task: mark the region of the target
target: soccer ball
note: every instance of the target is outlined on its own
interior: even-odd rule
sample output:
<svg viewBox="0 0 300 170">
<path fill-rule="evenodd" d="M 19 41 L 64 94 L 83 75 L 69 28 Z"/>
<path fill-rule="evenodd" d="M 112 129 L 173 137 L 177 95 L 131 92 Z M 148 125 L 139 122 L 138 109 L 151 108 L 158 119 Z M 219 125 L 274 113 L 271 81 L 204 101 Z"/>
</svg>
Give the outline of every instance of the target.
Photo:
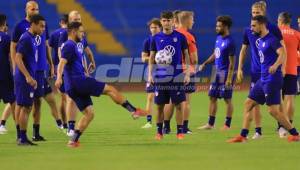
<svg viewBox="0 0 300 170">
<path fill-rule="evenodd" d="M 172 62 L 172 55 L 164 50 L 161 50 L 157 52 L 155 56 L 155 60 L 156 64 L 163 65 L 170 65 Z"/>
</svg>

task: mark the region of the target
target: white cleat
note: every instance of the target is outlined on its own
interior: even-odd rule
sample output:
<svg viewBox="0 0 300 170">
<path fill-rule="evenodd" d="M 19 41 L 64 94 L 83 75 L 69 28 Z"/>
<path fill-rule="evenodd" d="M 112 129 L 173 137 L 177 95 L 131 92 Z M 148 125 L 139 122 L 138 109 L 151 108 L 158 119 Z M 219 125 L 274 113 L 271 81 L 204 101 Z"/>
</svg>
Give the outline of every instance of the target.
<svg viewBox="0 0 300 170">
<path fill-rule="evenodd" d="M 152 128 L 152 124 L 149 122 L 147 122 L 144 126 L 140 127 L 143 129 L 147 129 Z"/>
<path fill-rule="evenodd" d="M 74 136 L 75 132 L 74 130 L 70 130 L 67 132 L 67 136 L 72 137 Z"/>
<path fill-rule="evenodd" d="M 285 128 L 281 127 L 278 129 L 278 131 L 279 137 L 282 138 L 286 138 L 288 134 L 287 130 Z"/>
<path fill-rule="evenodd" d="M 208 124 L 204 124 L 206 125 L 201 126 L 196 129 L 201 130 L 211 130 L 215 127 Z"/>
<path fill-rule="evenodd" d="M 0 134 L 6 134 L 7 132 L 7 130 L 5 126 L 1 125 L 0 128 Z"/>
<path fill-rule="evenodd" d="M 262 138 L 262 135 L 256 132 L 252 137 L 253 141 L 254 140 Z"/>
</svg>

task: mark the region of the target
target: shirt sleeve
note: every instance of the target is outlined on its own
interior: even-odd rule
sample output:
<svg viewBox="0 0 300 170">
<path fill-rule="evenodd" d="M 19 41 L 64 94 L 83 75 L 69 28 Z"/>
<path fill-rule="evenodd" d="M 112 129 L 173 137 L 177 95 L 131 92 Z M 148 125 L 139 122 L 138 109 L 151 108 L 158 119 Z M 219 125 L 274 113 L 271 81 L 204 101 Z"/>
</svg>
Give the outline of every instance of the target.
<svg viewBox="0 0 300 170">
<path fill-rule="evenodd" d="M 82 42 L 84 49 L 88 47 L 88 43 L 86 37 L 87 36 L 84 36 Z"/>
<path fill-rule="evenodd" d="M 181 44 L 181 49 L 182 51 L 186 49 L 188 49 L 187 38 L 186 40 L 185 36 L 182 35 L 181 38 L 181 42 L 180 40 Z"/>
<path fill-rule="evenodd" d="M 243 44 L 245 45 L 249 45 L 249 41 L 247 31 L 247 29 L 245 29 L 243 35 Z"/>
<path fill-rule="evenodd" d="M 53 32 L 50 36 L 48 41 L 49 45 L 49 46 L 53 48 L 54 46 L 54 38 L 55 34 Z"/>
<path fill-rule="evenodd" d="M 148 53 L 149 55 L 150 51 L 150 38 L 148 38 L 144 40 L 143 45 L 143 50 L 141 50 L 145 53 Z"/>
<path fill-rule="evenodd" d="M 229 44 L 229 52 L 228 50 L 229 54 L 228 52 L 229 56 L 234 56 L 235 54 L 235 50 L 236 50 L 234 41 L 232 39 Z"/>
<path fill-rule="evenodd" d="M 19 25 L 16 25 L 13 30 L 12 33 L 12 41 L 16 43 L 19 41 L 21 34 L 20 30 Z"/>
<path fill-rule="evenodd" d="M 278 40 L 279 38 L 279 41 L 283 40 L 283 37 L 281 32 L 278 26 L 274 26 L 273 31 L 272 29 L 272 33 Z"/>
<path fill-rule="evenodd" d="M 68 37 L 67 36 L 67 32 L 62 32 L 59 37 L 59 42 L 58 47 L 61 47 L 64 42 L 66 42 Z"/>
<path fill-rule="evenodd" d="M 47 23 L 45 29 L 46 40 L 50 39 L 49 38 L 49 33 Z"/>
<path fill-rule="evenodd" d="M 157 48 L 154 36 L 151 40 L 150 51 L 157 51 Z"/>
<path fill-rule="evenodd" d="M 17 45 L 16 52 L 22 54 L 23 56 L 23 57 L 28 53 L 26 49 L 30 48 L 29 47 L 28 44 L 31 43 L 27 40 L 29 39 L 20 39 L 20 40 Z"/>
<path fill-rule="evenodd" d="M 271 43 L 271 47 L 272 47 L 274 51 L 278 51 L 276 50 L 282 47 L 282 46 L 279 40 L 275 38 L 273 39 L 272 39 Z"/>
<path fill-rule="evenodd" d="M 61 52 L 62 54 L 62 56 L 61 57 L 65 59 L 69 62 L 73 60 L 74 55 L 76 55 L 75 52 L 76 48 L 73 48 L 75 47 L 69 44 L 66 45 L 64 45 Z"/>
<path fill-rule="evenodd" d="M 192 53 L 197 52 L 197 48 L 195 39 L 193 35 L 191 33 L 187 38 L 188 44 L 188 48 L 190 53 Z"/>
</svg>

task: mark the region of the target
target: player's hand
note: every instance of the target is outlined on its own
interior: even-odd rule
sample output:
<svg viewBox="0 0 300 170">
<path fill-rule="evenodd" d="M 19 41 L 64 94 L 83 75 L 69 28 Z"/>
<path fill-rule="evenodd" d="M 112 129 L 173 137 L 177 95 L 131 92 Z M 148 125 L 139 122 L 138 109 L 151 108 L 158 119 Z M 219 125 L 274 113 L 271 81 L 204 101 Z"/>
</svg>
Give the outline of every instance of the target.
<svg viewBox="0 0 300 170">
<path fill-rule="evenodd" d="M 62 79 L 61 78 L 57 78 L 55 82 L 55 86 L 59 89 L 61 87 L 62 83 Z"/>
<path fill-rule="evenodd" d="M 205 67 L 205 64 L 201 64 L 199 67 L 198 71 L 199 69 L 199 71 L 203 71 Z"/>
<path fill-rule="evenodd" d="M 228 79 L 227 79 L 225 83 L 226 88 L 227 87 L 231 87 L 232 85 L 232 81 Z"/>
<path fill-rule="evenodd" d="M 243 79 L 243 71 L 239 69 L 238 68 L 237 75 L 236 83 L 242 83 Z"/>
<path fill-rule="evenodd" d="M 94 64 L 92 61 L 89 65 L 88 70 L 89 75 L 90 74 L 94 72 L 96 68 L 95 62 Z"/>
<path fill-rule="evenodd" d="M 190 75 L 186 74 L 188 75 L 185 75 L 184 80 L 184 84 L 187 85 L 190 83 Z"/>
<path fill-rule="evenodd" d="M 50 67 L 50 78 L 54 78 L 55 74 L 54 70 L 54 66 L 53 63 Z"/>
<path fill-rule="evenodd" d="M 30 76 L 28 77 L 26 77 L 26 82 L 35 89 L 37 88 L 37 84 L 36 80 L 35 80 Z"/>
<path fill-rule="evenodd" d="M 269 67 L 269 72 L 270 74 L 274 74 L 276 71 L 278 67 L 278 66 L 273 65 Z"/>
</svg>

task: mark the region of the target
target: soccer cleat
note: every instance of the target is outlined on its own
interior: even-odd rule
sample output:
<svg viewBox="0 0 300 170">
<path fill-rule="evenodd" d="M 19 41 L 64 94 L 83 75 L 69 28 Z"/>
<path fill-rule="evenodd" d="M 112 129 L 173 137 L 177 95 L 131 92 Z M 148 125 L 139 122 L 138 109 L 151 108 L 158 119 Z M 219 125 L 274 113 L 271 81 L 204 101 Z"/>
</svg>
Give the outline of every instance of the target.
<svg viewBox="0 0 300 170">
<path fill-rule="evenodd" d="M 289 143 L 290 142 L 299 142 L 300 140 L 300 136 L 298 135 L 289 135 L 287 139 Z"/>
<path fill-rule="evenodd" d="M 18 146 L 36 146 L 38 145 L 34 143 L 29 140 L 27 140 L 23 142 L 20 140 L 18 140 L 18 144 L 17 142 Z"/>
<path fill-rule="evenodd" d="M 183 133 L 186 134 L 192 134 L 192 132 L 188 127 L 187 130 Z"/>
<path fill-rule="evenodd" d="M 163 139 L 163 135 L 158 133 L 157 133 L 155 137 L 155 139 L 159 141 Z"/>
<path fill-rule="evenodd" d="M 278 131 L 279 137 L 282 138 L 286 138 L 288 134 L 287 130 L 285 128 L 281 127 L 278 129 Z"/>
<path fill-rule="evenodd" d="M 231 139 L 227 140 L 228 143 L 242 143 L 247 141 L 247 138 L 240 135 L 237 136 Z"/>
<path fill-rule="evenodd" d="M 134 119 L 138 119 L 139 117 L 148 115 L 148 113 L 144 110 L 137 108 L 135 112 L 132 113 L 133 120 Z"/>
<path fill-rule="evenodd" d="M 262 135 L 256 132 L 252 137 L 253 141 L 254 140 L 262 138 Z"/>
<path fill-rule="evenodd" d="M 67 136 L 70 137 L 74 136 L 75 132 L 74 130 L 70 129 L 69 129 L 67 133 Z"/>
<path fill-rule="evenodd" d="M 151 122 L 148 122 L 143 126 L 140 128 L 145 129 L 152 128 L 152 126 Z"/>
<path fill-rule="evenodd" d="M 229 126 L 225 125 L 221 128 L 219 129 L 222 131 L 227 131 L 231 129 Z"/>
<path fill-rule="evenodd" d="M 1 125 L 0 128 L 0 134 L 6 134 L 7 132 L 7 130 L 5 126 Z"/>
<path fill-rule="evenodd" d="M 182 133 L 180 133 L 176 135 L 177 139 L 180 140 L 184 139 L 184 134 Z"/>
<path fill-rule="evenodd" d="M 214 128 L 215 127 L 208 124 L 206 124 L 197 128 L 199 130 L 210 130 Z"/>
<path fill-rule="evenodd" d="M 76 148 L 80 146 L 80 142 L 78 140 L 77 142 L 73 141 L 69 141 L 67 145 L 68 147 L 72 148 Z"/>
<path fill-rule="evenodd" d="M 47 140 L 43 137 L 39 135 L 40 136 L 34 136 L 33 135 L 32 140 L 37 142 L 41 141 L 45 141 Z"/>
</svg>

